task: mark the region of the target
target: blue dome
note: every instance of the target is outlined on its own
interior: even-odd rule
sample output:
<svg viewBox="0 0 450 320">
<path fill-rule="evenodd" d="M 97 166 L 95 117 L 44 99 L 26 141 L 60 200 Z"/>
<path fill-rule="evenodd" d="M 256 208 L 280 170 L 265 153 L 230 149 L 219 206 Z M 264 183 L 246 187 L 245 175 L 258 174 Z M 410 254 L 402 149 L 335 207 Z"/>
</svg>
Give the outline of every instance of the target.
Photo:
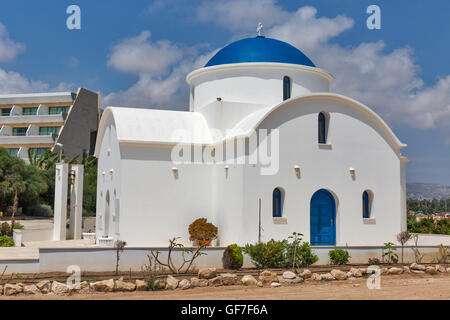
<svg viewBox="0 0 450 320">
<path fill-rule="evenodd" d="M 285 42 L 270 38 L 266 38 L 262 36 L 260 36 L 253 38 L 248 38 L 237 41 L 230 44 L 218 51 L 209 61 L 205 66 L 206 67 L 217 65 L 236 63 L 257 62 L 271 62 L 295 64 L 315 67 L 314 63 L 304 54 L 299 50 L 293 46 Z"/>
</svg>

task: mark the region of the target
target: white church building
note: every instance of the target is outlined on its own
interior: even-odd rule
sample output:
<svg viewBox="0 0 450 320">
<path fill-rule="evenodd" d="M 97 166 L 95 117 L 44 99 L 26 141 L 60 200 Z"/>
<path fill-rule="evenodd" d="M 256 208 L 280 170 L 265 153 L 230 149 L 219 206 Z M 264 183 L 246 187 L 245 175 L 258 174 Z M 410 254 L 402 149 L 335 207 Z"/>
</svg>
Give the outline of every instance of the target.
<svg viewBox="0 0 450 320">
<path fill-rule="evenodd" d="M 259 36 L 233 42 L 216 53 L 205 66 L 188 74 L 186 80 L 190 88 L 189 112 L 117 107 L 107 107 L 100 121 L 95 154 L 98 160 L 97 217 L 97 236 L 125 240 L 129 246 L 168 246 L 168 238 L 177 237 L 186 245 L 190 245 L 188 227 L 196 218 L 206 218 L 219 228 L 218 240 L 212 245 L 225 246 L 234 243 L 241 245 L 274 239 L 285 239 L 295 231 L 304 234 L 303 239 L 316 246 L 369 246 L 395 240 L 395 235 L 406 228 L 405 165 L 409 160 L 400 153 L 405 146 L 379 116 L 367 106 L 349 97 L 328 92 L 334 77 L 318 67 L 297 48 L 279 40 Z"/>
</svg>

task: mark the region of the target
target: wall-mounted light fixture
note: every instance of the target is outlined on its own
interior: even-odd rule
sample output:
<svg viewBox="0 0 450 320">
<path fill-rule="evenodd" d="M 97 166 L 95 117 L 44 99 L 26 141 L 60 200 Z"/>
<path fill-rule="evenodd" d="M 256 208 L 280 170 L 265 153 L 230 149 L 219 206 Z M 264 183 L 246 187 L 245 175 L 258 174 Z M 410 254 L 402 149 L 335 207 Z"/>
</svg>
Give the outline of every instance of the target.
<svg viewBox="0 0 450 320">
<path fill-rule="evenodd" d="M 349 170 L 350 175 L 355 176 L 355 169 L 352 167 L 350 167 Z"/>
<path fill-rule="evenodd" d="M 114 171 L 113 169 L 110 169 L 110 175 L 112 175 Z"/>
<path fill-rule="evenodd" d="M 294 171 L 297 177 L 300 177 L 300 166 L 296 165 L 294 167 Z"/>
<path fill-rule="evenodd" d="M 228 177 L 229 166 L 227 165 L 224 166 L 226 177 Z"/>
<path fill-rule="evenodd" d="M 217 97 L 217 101 L 220 101 L 218 102 L 222 101 L 222 98 L 221 97 Z"/>
<path fill-rule="evenodd" d="M 176 167 L 172 167 L 172 171 L 175 178 L 178 178 L 178 168 Z"/>
</svg>

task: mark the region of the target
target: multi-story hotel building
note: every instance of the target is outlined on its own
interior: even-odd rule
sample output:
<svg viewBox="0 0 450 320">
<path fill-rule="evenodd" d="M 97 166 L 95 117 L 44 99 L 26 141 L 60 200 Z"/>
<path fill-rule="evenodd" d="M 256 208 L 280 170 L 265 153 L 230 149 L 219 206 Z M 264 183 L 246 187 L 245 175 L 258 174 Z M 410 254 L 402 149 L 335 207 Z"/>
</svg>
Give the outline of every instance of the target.
<svg viewBox="0 0 450 320">
<path fill-rule="evenodd" d="M 28 162 L 29 151 L 39 157 L 47 150 L 51 149 L 58 153 L 61 147 L 66 157 L 70 158 L 85 153 L 93 154 L 98 125 L 100 110 L 100 95 L 80 87 L 77 93 L 67 92 L 20 94 L 14 94 L 0 95 L 0 147 L 4 148 L 12 155 L 16 155 Z"/>
</svg>

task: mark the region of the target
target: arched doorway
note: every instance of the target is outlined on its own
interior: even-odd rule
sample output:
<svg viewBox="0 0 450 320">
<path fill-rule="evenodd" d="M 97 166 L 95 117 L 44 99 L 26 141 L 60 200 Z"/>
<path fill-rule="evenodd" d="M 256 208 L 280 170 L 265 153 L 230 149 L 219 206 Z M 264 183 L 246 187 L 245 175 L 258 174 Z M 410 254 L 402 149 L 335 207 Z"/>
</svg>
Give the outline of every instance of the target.
<svg viewBox="0 0 450 320">
<path fill-rule="evenodd" d="M 320 189 L 312 196 L 310 204 L 310 233 L 311 245 L 336 245 L 336 206 L 334 197 L 330 192 L 324 189 Z"/>
<path fill-rule="evenodd" d="M 106 194 L 105 201 L 104 224 L 104 237 L 108 237 L 109 233 L 109 229 L 110 211 L 110 198 L 109 189 Z"/>
</svg>

